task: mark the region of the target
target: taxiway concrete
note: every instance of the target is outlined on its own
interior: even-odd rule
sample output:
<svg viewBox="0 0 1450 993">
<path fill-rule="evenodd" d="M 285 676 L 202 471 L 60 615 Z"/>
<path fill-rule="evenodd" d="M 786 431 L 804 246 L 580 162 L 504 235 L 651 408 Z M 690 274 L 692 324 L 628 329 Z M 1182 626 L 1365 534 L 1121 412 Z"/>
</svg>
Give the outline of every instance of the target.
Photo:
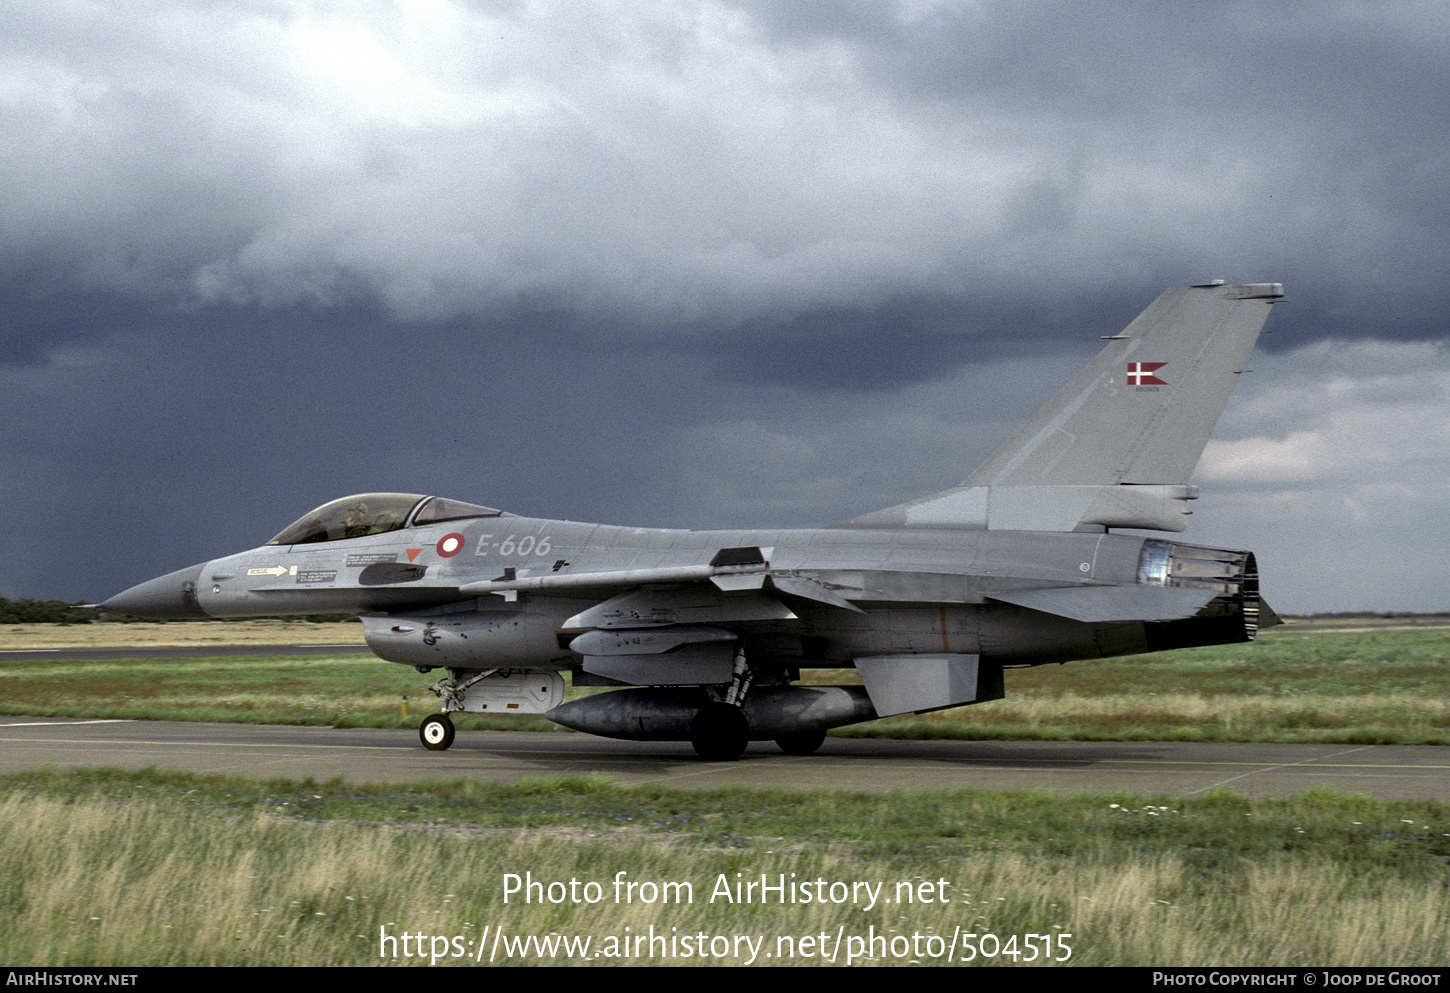
<svg viewBox="0 0 1450 993">
<path fill-rule="evenodd" d="M 459 731 L 454 747 L 442 753 L 423 749 L 415 731 L 399 730 L 0 717 L 0 771 L 87 767 L 146 768 L 296 779 L 396 782 L 472 777 L 509 782 L 532 776 L 598 773 L 625 785 L 652 783 L 697 789 L 736 784 L 792 790 L 831 789 L 876 792 L 899 789 L 1041 790 L 1056 794 L 1195 795 L 1222 788 L 1247 796 L 1292 796 L 1320 786 L 1387 799 L 1431 799 L 1450 803 L 1450 749 L 1429 746 L 1096 742 L 914 741 L 830 738 L 813 757 L 786 756 L 770 743 L 754 743 L 738 762 L 710 763 L 699 760 L 688 744 L 615 741 L 571 733 Z"/>
</svg>

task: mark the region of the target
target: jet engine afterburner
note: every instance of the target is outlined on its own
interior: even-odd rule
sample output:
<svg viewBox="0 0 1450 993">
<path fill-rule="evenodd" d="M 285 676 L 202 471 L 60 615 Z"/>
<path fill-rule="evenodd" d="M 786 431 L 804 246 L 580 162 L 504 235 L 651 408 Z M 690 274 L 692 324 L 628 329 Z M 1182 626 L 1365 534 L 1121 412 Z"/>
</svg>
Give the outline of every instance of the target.
<svg viewBox="0 0 1450 993">
<path fill-rule="evenodd" d="M 1139 563 L 1139 583 L 1169 588 L 1201 589 L 1218 594 L 1192 618 L 1144 624 L 1150 652 L 1185 647 L 1253 641 L 1263 619 L 1256 560 L 1252 552 L 1214 549 L 1159 540 L 1144 541 Z M 1269 612 L 1270 623 L 1278 623 L 1277 617 Z"/>
</svg>

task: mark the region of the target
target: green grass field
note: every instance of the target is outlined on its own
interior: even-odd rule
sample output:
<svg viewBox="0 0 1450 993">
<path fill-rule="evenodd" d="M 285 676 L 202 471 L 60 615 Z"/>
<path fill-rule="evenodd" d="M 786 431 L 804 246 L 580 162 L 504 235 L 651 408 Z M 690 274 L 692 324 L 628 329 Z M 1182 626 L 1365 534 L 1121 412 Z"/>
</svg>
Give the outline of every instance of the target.
<svg viewBox="0 0 1450 993">
<path fill-rule="evenodd" d="M 6 910 L 0 957 L 11 963 L 83 965 L 651 964 L 1304 965 L 1443 965 L 1450 906 L 1444 882 L 1450 851 L 1450 810 L 1432 803 L 1389 803 L 1317 792 L 1292 800 L 1246 800 L 1223 793 L 1196 798 L 1076 797 L 961 791 L 869 795 L 731 790 L 622 789 L 596 777 L 559 778 L 507 786 L 475 781 L 373 788 L 140 773 L 36 774 L 0 778 L 0 903 Z"/>
</svg>

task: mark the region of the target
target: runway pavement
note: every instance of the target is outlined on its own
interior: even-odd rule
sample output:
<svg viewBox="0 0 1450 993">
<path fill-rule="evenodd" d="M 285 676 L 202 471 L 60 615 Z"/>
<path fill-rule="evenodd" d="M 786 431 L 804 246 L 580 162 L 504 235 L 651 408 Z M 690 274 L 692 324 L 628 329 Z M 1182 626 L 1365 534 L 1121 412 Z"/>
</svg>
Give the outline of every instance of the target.
<svg viewBox="0 0 1450 993">
<path fill-rule="evenodd" d="M 394 782 L 471 777 L 510 782 L 529 776 L 598 773 L 625 785 L 656 783 L 696 789 L 738 784 L 794 790 L 837 789 L 877 792 L 899 789 L 1041 790 L 1056 794 L 1128 792 L 1139 795 L 1189 796 L 1222 787 L 1245 796 L 1292 796 L 1320 786 L 1387 799 L 1431 799 L 1450 803 L 1450 749 L 1428 746 L 1301 745 L 1086 742 L 908 741 L 830 738 L 814 757 L 786 756 L 771 743 L 755 743 L 738 762 L 709 763 L 698 760 L 688 744 L 623 742 L 570 733 L 460 731 L 451 750 L 433 753 L 422 748 L 415 731 L 277 726 L 32 718 L 0 717 L 0 771 L 84 767 L 145 768 L 325 781 L 338 775 L 351 782 Z"/>
</svg>

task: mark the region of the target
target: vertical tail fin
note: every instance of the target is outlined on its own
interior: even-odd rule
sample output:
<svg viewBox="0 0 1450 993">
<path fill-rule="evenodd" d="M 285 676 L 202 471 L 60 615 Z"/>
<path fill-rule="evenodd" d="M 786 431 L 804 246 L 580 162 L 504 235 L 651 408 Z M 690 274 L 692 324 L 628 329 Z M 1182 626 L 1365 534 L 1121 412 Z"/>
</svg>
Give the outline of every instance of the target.
<svg viewBox="0 0 1450 993">
<path fill-rule="evenodd" d="M 1270 304 L 1284 294 L 1280 283 L 1229 285 L 1217 283 L 1166 290 L 1022 428 L 959 487 L 854 519 L 854 526 L 960 527 L 1023 530 L 1076 530 L 1115 526 L 1181 531 L 1196 489 L 1187 484 L 1267 316 Z"/>
</svg>

